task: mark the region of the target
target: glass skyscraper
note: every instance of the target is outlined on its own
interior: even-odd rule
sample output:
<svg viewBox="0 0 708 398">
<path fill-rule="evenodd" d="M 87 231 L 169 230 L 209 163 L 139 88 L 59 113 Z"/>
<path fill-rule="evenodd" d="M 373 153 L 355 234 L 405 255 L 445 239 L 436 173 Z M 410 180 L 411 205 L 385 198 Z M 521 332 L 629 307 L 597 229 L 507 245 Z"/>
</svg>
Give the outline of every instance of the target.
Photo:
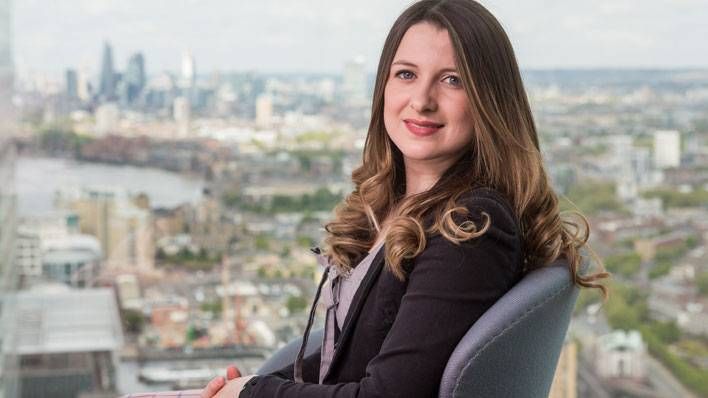
<svg viewBox="0 0 708 398">
<path fill-rule="evenodd" d="M 101 70 L 99 86 L 99 95 L 105 100 L 111 100 L 115 98 L 116 80 L 116 76 L 114 68 L 112 49 L 110 44 L 106 42 L 104 46 L 102 58 Z"/>
</svg>

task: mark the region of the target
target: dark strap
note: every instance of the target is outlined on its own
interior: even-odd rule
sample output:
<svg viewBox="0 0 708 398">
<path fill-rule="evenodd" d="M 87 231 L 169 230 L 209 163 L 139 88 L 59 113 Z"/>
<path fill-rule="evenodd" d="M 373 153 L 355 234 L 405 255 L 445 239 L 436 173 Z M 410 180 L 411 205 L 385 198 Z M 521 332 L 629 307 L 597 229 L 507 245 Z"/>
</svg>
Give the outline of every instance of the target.
<svg viewBox="0 0 708 398">
<path fill-rule="evenodd" d="M 302 343 L 294 364 L 294 382 L 304 383 L 302 376 L 302 372 L 303 360 L 311 328 L 313 324 L 315 313 L 316 305 L 319 299 L 322 288 L 327 278 L 331 266 L 325 267 L 325 269 L 318 287 L 313 303 L 311 307 L 308 321 L 303 338 Z"/>
</svg>

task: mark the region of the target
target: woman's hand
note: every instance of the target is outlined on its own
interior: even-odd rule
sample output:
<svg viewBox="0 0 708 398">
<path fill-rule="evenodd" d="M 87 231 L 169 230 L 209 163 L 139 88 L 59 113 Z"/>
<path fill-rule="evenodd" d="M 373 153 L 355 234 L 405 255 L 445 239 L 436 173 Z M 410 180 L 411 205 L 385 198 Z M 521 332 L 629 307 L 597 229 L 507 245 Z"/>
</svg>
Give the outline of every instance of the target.
<svg viewBox="0 0 708 398">
<path fill-rule="evenodd" d="M 232 365 L 227 367 L 226 374 L 226 380 L 224 380 L 224 377 L 219 376 L 212 379 L 202 391 L 199 398 L 209 398 L 214 397 L 225 384 L 229 381 L 237 378 L 241 376 L 241 373 L 236 366 Z"/>
<path fill-rule="evenodd" d="M 238 377 L 227 382 L 221 376 L 214 379 L 207 385 L 200 395 L 200 398 L 234 398 L 238 396 L 243 387 L 255 374 L 243 377 Z"/>
<path fill-rule="evenodd" d="M 238 377 L 241 377 L 242 375 L 238 368 L 233 365 L 231 365 L 227 367 L 226 374 L 227 381 L 232 380 Z"/>
</svg>

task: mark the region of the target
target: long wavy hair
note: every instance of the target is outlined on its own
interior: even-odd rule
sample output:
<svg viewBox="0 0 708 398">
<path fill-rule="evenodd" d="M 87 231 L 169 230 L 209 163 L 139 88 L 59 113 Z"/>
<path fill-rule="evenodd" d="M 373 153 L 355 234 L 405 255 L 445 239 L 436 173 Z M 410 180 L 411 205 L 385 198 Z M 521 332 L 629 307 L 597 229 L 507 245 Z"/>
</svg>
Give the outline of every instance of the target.
<svg viewBox="0 0 708 398">
<path fill-rule="evenodd" d="M 391 272 L 403 280 L 406 274 L 404 265 L 426 248 L 426 238 L 438 233 L 456 244 L 485 234 L 490 222 L 489 218 L 482 226 L 469 221 L 458 225 L 454 219 L 466 215 L 467 209 L 457 203 L 463 193 L 478 185 L 493 188 L 506 197 L 512 206 L 522 234 L 525 272 L 548 264 L 560 256 L 567 259 L 574 283 L 581 286 L 599 288 L 606 295 L 605 287 L 596 281 L 609 275 L 603 270 L 591 275 L 581 275 L 579 268 L 582 258 L 580 250 L 588 242 L 589 225 L 585 217 L 561 217 L 558 198 L 552 189 L 543 165 L 535 125 L 512 46 L 503 28 L 492 14 L 480 4 L 471 0 L 422 0 L 408 7 L 395 22 L 385 41 L 378 67 L 373 96 L 372 113 L 364 148 L 362 165 L 352 172 L 354 189 L 335 209 L 334 219 L 326 224 L 325 253 L 330 257 L 330 261 L 344 271 L 351 269 L 366 254 L 382 231 L 382 220 L 389 226 L 385 238 L 385 260 Z M 402 154 L 389 137 L 384 124 L 384 93 L 394 55 L 404 34 L 413 25 L 423 21 L 447 30 L 456 54 L 456 66 L 461 76 L 471 107 L 474 133 L 469 150 L 445 172 L 433 187 L 425 192 L 405 197 L 405 173 Z"/>
</svg>

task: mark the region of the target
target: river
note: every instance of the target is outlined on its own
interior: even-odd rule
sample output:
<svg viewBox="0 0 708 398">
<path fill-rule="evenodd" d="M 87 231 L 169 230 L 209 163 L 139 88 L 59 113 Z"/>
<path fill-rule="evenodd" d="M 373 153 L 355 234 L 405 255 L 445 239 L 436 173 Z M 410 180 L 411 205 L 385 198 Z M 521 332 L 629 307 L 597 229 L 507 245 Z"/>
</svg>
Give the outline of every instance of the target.
<svg viewBox="0 0 708 398">
<path fill-rule="evenodd" d="M 18 216 L 23 217 L 45 215 L 54 211 L 54 197 L 58 190 L 68 188 L 102 187 L 121 188 L 132 194 L 143 192 L 149 196 L 151 207 L 173 207 L 185 202 L 194 203 L 200 199 L 204 185 L 202 180 L 163 170 L 137 167 L 80 162 L 68 159 L 52 158 L 19 157 L 16 164 L 15 185 L 18 201 Z"/>
</svg>

